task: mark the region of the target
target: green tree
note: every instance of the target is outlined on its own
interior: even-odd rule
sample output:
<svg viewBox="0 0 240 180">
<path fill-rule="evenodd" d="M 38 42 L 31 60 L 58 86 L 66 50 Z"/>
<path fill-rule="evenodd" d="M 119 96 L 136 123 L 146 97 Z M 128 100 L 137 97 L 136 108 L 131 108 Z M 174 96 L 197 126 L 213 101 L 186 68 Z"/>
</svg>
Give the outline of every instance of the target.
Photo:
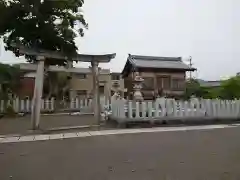
<svg viewBox="0 0 240 180">
<path fill-rule="evenodd" d="M 9 93 L 14 94 L 16 94 L 20 86 L 20 79 L 21 75 L 20 68 L 17 66 L 13 66 L 6 64 L 4 64 L 0 63 L 0 93 L 1 99 L 7 99 Z"/>
<path fill-rule="evenodd" d="M 199 82 L 198 81 L 194 79 L 191 79 L 187 81 L 186 84 L 186 88 L 184 97 L 185 99 L 189 99 L 191 96 L 195 96 L 197 97 L 199 96 L 200 86 Z"/>
<path fill-rule="evenodd" d="M 219 92 L 221 98 L 226 99 L 235 99 L 235 98 L 239 99 L 240 97 L 240 76 L 237 76 L 233 77 L 229 79 L 222 82 Z"/>
<path fill-rule="evenodd" d="M 76 53 L 78 49 L 74 40 L 78 36 L 84 36 L 84 28 L 88 28 L 88 25 L 85 20 L 79 9 L 83 6 L 84 0 L 10 0 L 0 0 L 0 37 L 3 37 L 5 45 L 5 49 L 13 52 L 16 56 L 20 56 L 18 49 L 11 46 L 12 44 L 23 45 L 29 48 L 52 50 L 53 51 L 59 51 L 69 56 Z M 66 60 L 61 61 L 54 59 L 48 59 L 45 65 L 66 65 Z M 24 57 L 30 62 L 34 62 L 36 57 L 29 56 Z"/>
<path fill-rule="evenodd" d="M 44 90 L 46 98 L 49 98 L 53 96 L 60 100 L 61 98 L 62 100 L 63 96 L 68 96 L 67 91 L 68 93 L 69 87 L 70 74 L 65 72 L 48 72 L 45 77 Z"/>
</svg>

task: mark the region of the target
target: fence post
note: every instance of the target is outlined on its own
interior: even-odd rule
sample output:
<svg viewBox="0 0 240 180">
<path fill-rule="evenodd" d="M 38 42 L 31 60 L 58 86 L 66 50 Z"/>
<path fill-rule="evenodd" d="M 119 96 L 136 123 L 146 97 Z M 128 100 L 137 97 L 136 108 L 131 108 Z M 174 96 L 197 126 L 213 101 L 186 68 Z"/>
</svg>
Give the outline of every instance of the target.
<svg viewBox="0 0 240 180">
<path fill-rule="evenodd" d="M 41 99 L 41 109 L 39 110 L 44 110 L 45 104 L 45 103 L 44 99 Z"/>
<path fill-rule="evenodd" d="M 76 109 L 80 109 L 79 104 L 79 97 L 75 99 L 76 103 Z"/>
<path fill-rule="evenodd" d="M 30 105 L 30 100 L 28 99 L 26 99 L 26 112 L 30 112 L 30 108 L 31 110 Z"/>
<path fill-rule="evenodd" d="M 114 106 L 115 112 L 115 116 L 117 117 L 121 116 L 119 114 L 119 100 L 115 100 L 115 104 L 114 102 L 115 106 L 114 104 L 115 108 Z"/>
<path fill-rule="evenodd" d="M 140 103 L 135 101 L 136 107 L 135 113 L 135 117 L 138 118 L 140 117 L 139 112 L 140 114 L 139 104 Z"/>
<path fill-rule="evenodd" d="M 199 98 L 196 102 L 196 115 L 197 117 L 202 116 L 203 116 L 202 111 L 202 109 L 200 107 L 200 102 Z"/>
<path fill-rule="evenodd" d="M 45 109 L 48 111 L 50 111 L 50 103 L 49 99 L 46 99 L 45 102 Z"/>
<path fill-rule="evenodd" d="M 123 99 L 119 100 L 119 102 L 120 114 L 120 118 L 126 118 L 125 111 L 125 101 L 126 100 Z"/>
<path fill-rule="evenodd" d="M 143 101 L 141 104 L 142 117 L 145 118 L 146 116 L 146 103 Z"/>
<path fill-rule="evenodd" d="M 195 115 L 195 106 L 193 105 L 195 105 L 194 101 L 191 100 L 189 104 L 190 105 L 189 108 L 189 115 L 190 117 L 194 117 Z"/>
<path fill-rule="evenodd" d="M 178 110 L 178 104 L 175 100 L 174 100 L 173 104 L 174 102 L 173 107 L 173 117 L 178 117 L 178 113 L 179 115 Z"/>
<path fill-rule="evenodd" d="M 107 104 L 106 104 L 108 111 L 110 108 L 110 101 L 108 97 L 107 102 Z"/>
<path fill-rule="evenodd" d="M 13 102 L 12 107 L 13 109 L 16 114 L 16 98 L 14 99 L 12 99 L 12 104 Z"/>
<path fill-rule="evenodd" d="M 158 99 L 155 100 L 154 109 L 155 107 L 154 117 L 159 117 L 159 104 L 160 104 L 158 100 Z M 161 109 L 163 109 L 162 106 Z M 162 115 L 162 112 L 161 113 Z"/>
<path fill-rule="evenodd" d="M 80 109 L 83 108 L 83 100 L 81 98 L 79 103 Z"/>
<path fill-rule="evenodd" d="M 231 100 L 231 117 L 235 117 L 235 101 L 233 100 Z"/>
<path fill-rule="evenodd" d="M 92 99 L 89 99 L 89 105 L 92 109 Z M 80 101 L 80 105 L 81 103 L 83 101 Z"/>
<path fill-rule="evenodd" d="M 224 100 L 221 100 L 220 104 L 221 102 L 221 117 L 225 117 L 226 115 L 226 104 Z"/>
<path fill-rule="evenodd" d="M 0 105 L 0 111 L 3 112 L 4 112 L 4 100 L 1 100 Z"/>
<path fill-rule="evenodd" d="M 149 101 L 147 104 L 147 108 L 148 110 L 147 109 L 148 115 L 148 117 L 152 117 L 152 101 Z"/>
<path fill-rule="evenodd" d="M 230 105 L 228 100 L 225 100 L 226 106 L 226 116 L 229 117 L 230 113 Z"/>
<path fill-rule="evenodd" d="M 24 100 L 21 100 L 20 103 L 20 111 L 23 112 L 24 112 L 25 108 L 24 106 L 25 106 Z"/>
<path fill-rule="evenodd" d="M 183 101 L 180 101 L 179 104 L 179 108 L 178 112 L 179 110 L 179 115 L 180 117 L 184 117 L 184 111 L 183 113 L 184 107 L 184 105 Z"/>
<path fill-rule="evenodd" d="M 236 114 L 237 109 L 236 104 L 236 100 L 234 100 L 232 101 L 233 105 L 233 116 L 235 119 L 237 112 Z"/>
<path fill-rule="evenodd" d="M 88 102 L 87 99 L 84 99 L 84 106 L 87 107 L 88 106 Z"/>
<path fill-rule="evenodd" d="M 132 102 L 131 101 L 127 101 L 128 105 L 128 117 L 130 118 L 134 117 L 132 115 Z"/>
<path fill-rule="evenodd" d="M 240 113 L 240 100 L 237 100 L 237 116 L 239 119 Z"/>
<path fill-rule="evenodd" d="M 173 111 L 174 106 L 173 108 L 174 104 L 174 100 L 169 98 L 168 97 L 165 101 L 165 107 L 167 116 L 173 116 L 174 110 Z M 161 102 L 161 106 L 162 108 L 162 104 Z M 164 109 L 163 107 L 162 109 Z"/>
<path fill-rule="evenodd" d="M 187 117 L 189 113 L 188 114 L 189 108 L 189 103 L 190 102 L 186 101 L 184 103 L 184 117 Z"/>
<path fill-rule="evenodd" d="M 70 108 L 73 109 L 74 107 L 73 103 L 74 99 L 72 97 L 70 103 Z"/>
<path fill-rule="evenodd" d="M 211 100 L 208 99 L 204 101 L 206 108 L 206 116 L 212 117 L 212 105 Z"/>
<path fill-rule="evenodd" d="M 54 111 L 54 98 L 52 96 L 51 101 L 51 107 L 50 105 L 51 111 Z"/>
<path fill-rule="evenodd" d="M 19 98 L 18 97 L 14 100 L 15 104 L 14 110 L 17 114 L 19 111 Z"/>
<path fill-rule="evenodd" d="M 219 98 L 218 100 L 217 98 L 215 102 L 216 104 L 216 115 L 218 118 L 221 117 L 221 106 Z"/>
<path fill-rule="evenodd" d="M 116 100 L 114 100 L 111 102 L 111 103 L 112 108 L 111 106 L 112 110 L 111 108 L 112 112 L 112 116 L 115 117 L 116 117 Z"/>
</svg>

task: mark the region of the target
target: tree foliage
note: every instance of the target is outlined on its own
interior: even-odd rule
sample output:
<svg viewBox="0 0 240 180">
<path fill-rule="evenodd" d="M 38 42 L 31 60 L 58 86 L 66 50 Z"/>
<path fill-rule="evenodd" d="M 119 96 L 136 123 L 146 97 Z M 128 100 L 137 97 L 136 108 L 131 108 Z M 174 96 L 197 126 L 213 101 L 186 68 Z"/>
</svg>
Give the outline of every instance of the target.
<svg viewBox="0 0 240 180">
<path fill-rule="evenodd" d="M 44 82 L 44 94 L 46 98 L 54 97 L 58 99 L 62 99 L 64 96 L 68 96 L 67 91 L 68 93 L 69 87 L 70 74 L 66 72 L 48 72 L 45 77 Z"/>
<path fill-rule="evenodd" d="M 7 98 L 8 94 L 9 93 L 16 94 L 18 90 L 20 87 L 20 79 L 21 75 L 20 68 L 17 66 L 13 66 L 6 64 L 4 64 L 0 63 L 0 94 L 2 97 L 0 98 Z"/>
<path fill-rule="evenodd" d="M 227 80 L 222 82 L 220 91 L 219 94 L 220 92 L 220 97 L 224 99 L 236 99 L 234 98 L 240 99 L 240 76 L 236 76 L 234 77 L 233 77 Z"/>
<path fill-rule="evenodd" d="M 74 41 L 74 40 L 78 35 L 83 36 L 85 28 L 89 27 L 79 9 L 83 6 L 84 0 L 0 0 L 0 36 L 3 37 L 5 45 L 5 49 L 13 52 L 17 56 L 19 56 L 18 49 L 12 48 L 11 44 L 20 44 L 30 48 L 51 50 L 54 51 L 59 51 L 69 56 L 76 53 L 78 49 Z M 66 65 L 66 60 L 61 61 L 53 59 L 48 59 L 47 64 L 54 65 Z M 29 62 L 35 62 L 35 57 L 29 56 L 25 56 Z"/>
<path fill-rule="evenodd" d="M 187 81 L 186 84 L 185 97 L 183 98 L 188 99 L 192 96 L 199 97 L 203 97 L 204 95 L 205 93 L 206 95 L 206 91 L 202 88 L 201 87 L 198 81 L 194 79 L 191 79 Z"/>
<path fill-rule="evenodd" d="M 192 96 L 209 99 L 217 99 L 215 98 L 222 99 L 236 99 L 234 98 L 240 99 L 240 76 L 236 76 L 221 82 L 221 85 L 218 87 L 201 87 L 197 80 L 189 80 L 186 85 L 185 98 L 188 99 Z"/>
</svg>

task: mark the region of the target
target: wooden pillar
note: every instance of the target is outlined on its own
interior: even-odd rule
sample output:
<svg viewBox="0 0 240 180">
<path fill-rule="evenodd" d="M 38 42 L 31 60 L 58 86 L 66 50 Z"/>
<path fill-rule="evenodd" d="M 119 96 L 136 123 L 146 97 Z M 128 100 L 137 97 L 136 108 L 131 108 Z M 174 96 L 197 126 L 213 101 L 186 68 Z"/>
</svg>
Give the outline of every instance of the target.
<svg viewBox="0 0 240 180">
<path fill-rule="evenodd" d="M 99 87 L 99 81 L 98 77 L 99 75 L 98 62 L 93 60 L 91 63 L 92 67 L 93 81 L 93 91 L 94 99 L 93 97 L 94 103 L 93 101 L 94 112 L 94 116 L 96 120 L 98 123 L 99 125 L 100 123 L 100 104 Z"/>
<path fill-rule="evenodd" d="M 41 103 L 42 97 L 43 86 L 44 76 L 44 59 L 46 59 L 42 56 L 37 56 L 37 68 L 35 80 L 34 94 L 32 104 L 32 110 L 31 117 L 32 129 L 35 130 L 39 128 L 40 118 Z"/>
</svg>

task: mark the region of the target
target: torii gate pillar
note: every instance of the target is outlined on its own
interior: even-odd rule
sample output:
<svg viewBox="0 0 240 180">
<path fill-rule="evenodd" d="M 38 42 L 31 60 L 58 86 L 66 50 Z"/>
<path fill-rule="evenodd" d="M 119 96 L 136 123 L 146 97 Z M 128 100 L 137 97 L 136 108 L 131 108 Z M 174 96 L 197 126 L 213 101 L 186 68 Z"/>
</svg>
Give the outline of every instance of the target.
<svg viewBox="0 0 240 180">
<path fill-rule="evenodd" d="M 94 100 L 93 107 L 95 120 L 100 124 L 100 120 L 101 116 L 100 111 L 100 104 L 99 87 L 99 77 L 98 79 L 99 74 L 98 63 L 99 65 L 98 61 L 91 61 L 92 68 L 93 82 L 93 90 Z"/>
<path fill-rule="evenodd" d="M 40 117 L 41 106 L 42 96 L 43 87 L 44 75 L 44 63 L 45 57 L 43 56 L 37 56 L 37 68 L 35 80 L 34 94 L 32 104 L 31 106 L 32 110 L 31 117 L 31 121 L 32 129 L 34 130 L 39 129 Z"/>
</svg>

